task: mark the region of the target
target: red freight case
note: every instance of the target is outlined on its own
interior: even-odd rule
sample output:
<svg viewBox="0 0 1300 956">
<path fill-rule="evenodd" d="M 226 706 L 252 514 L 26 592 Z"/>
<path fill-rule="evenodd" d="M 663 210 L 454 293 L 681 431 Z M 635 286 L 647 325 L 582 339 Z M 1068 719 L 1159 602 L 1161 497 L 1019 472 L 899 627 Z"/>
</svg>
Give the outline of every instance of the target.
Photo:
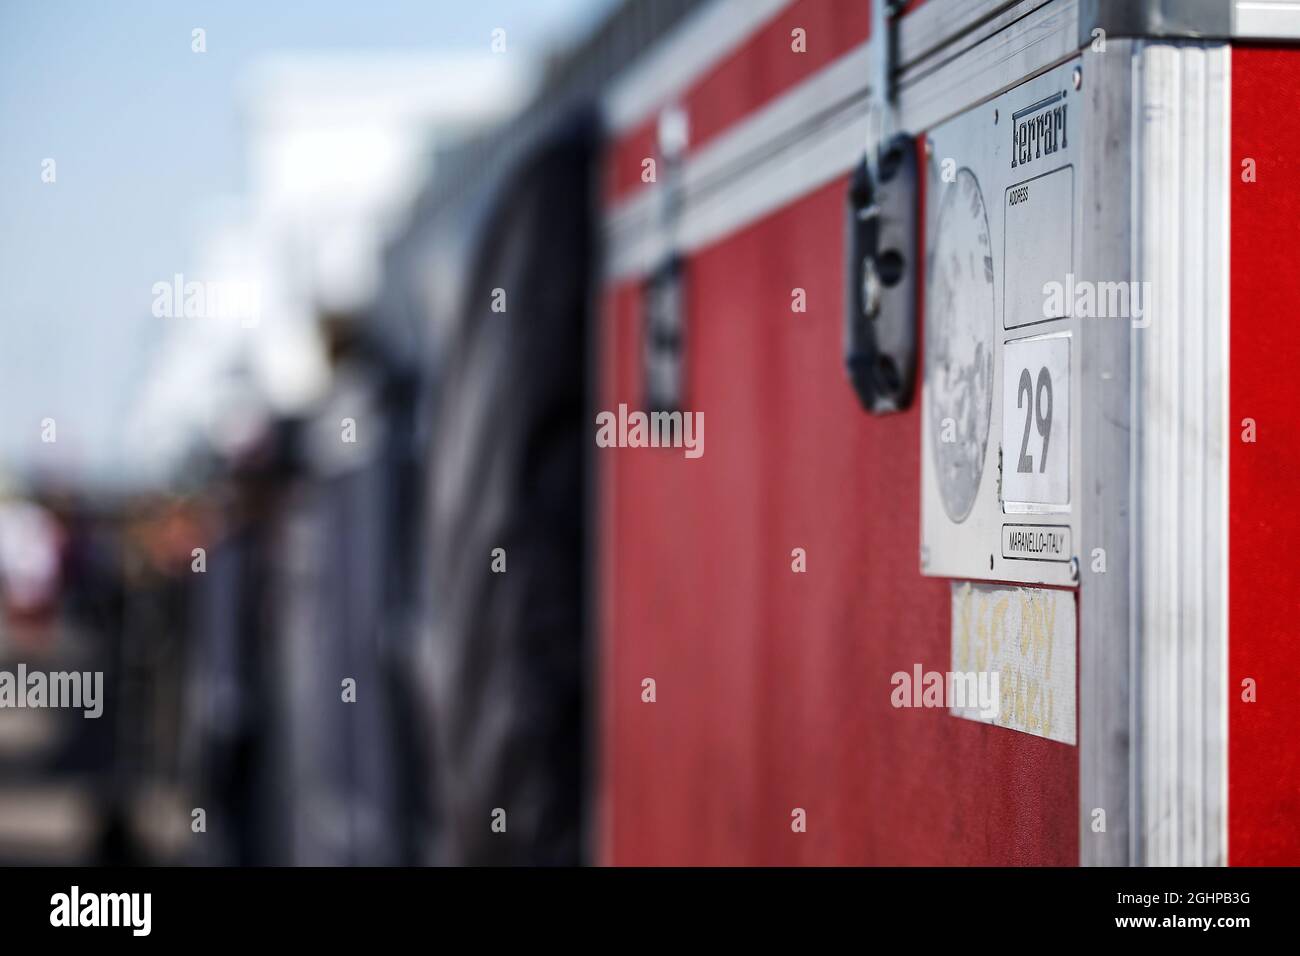
<svg viewBox="0 0 1300 956">
<path fill-rule="evenodd" d="M 1300 453 L 1296 424 L 1295 230 L 1300 208 L 1292 161 L 1300 152 L 1300 15 L 1292 4 L 1242 0 L 931 0 L 894 12 L 856 0 L 717 0 L 690 14 L 606 89 L 605 252 L 597 424 L 600 692 L 599 856 L 612 864 L 1239 864 L 1300 862 L 1300 706 L 1288 683 L 1300 660 L 1290 627 L 1300 595 L 1285 544 L 1300 527 L 1291 492 Z"/>
</svg>

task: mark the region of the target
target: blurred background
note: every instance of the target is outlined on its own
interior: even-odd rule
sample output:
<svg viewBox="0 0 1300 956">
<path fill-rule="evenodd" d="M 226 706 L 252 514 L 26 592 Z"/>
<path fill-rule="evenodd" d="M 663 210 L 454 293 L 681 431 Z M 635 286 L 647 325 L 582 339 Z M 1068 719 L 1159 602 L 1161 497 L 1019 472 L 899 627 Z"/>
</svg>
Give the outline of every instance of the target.
<svg viewBox="0 0 1300 956">
<path fill-rule="evenodd" d="M 584 561 L 586 342 L 592 261 L 592 98 L 615 63 L 594 64 L 582 51 L 624 29 L 665 29 L 690 3 L 620 4 L 614 0 L 406 0 L 105 4 L 33 0 L 0 6 L 0 670 L 103 671 L 105 710 L 97 721 L 74 710 L 0 709 L 0 862 L 258 864 L 570 863 L 588 860 Z M 539 304 L 525 315 L 491 308 L 496 288 Z M 509 806 L 509 840 L 490 841 L 489 812 Z M 543 253 L 519 251 L 527 234 L 546 237 Z M 497 547 L 510 573 L 491 571 Z"/>
</svg>

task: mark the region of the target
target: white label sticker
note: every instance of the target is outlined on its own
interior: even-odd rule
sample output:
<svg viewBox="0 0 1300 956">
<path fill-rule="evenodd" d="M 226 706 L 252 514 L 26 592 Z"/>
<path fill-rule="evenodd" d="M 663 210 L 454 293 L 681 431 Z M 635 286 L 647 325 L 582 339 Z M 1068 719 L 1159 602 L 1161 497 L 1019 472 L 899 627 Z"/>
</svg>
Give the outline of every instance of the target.
<svg viewBox="0 0 1300 956">
<path fill-rule="evenodd" d="M 1073 260 L 1073 169 L 1068 167 L 1007 188 L 1004 203 L 1005 216 L 1004 325 L 1007 329 L 1067 316 L 1072 303 L 1062 294 L 1052 297 L 1049 290 L 1067 283 Z"/>
<path fill-rule="evenodd" d="M 1070 503 L 1070 338 L 1065 334 L 1009 342 L 1004 346 L 1002 424 L 1002 496 L 1007 512 L 1016 511 L 1015 505 L 1031 506 L 1024 510 L 1063 510 Z M 1052 506 L 1045 509 L 1032 506 Z"/>
<path fill-rule="evenodd" d="M 952 715 L 1004 727 L 1072 745 L 1076 743 L 1076 622 L 1074 593 L 1067 590 L 994 587 L 954 581 L 951 589 L 952 611 L 951 669 L 955 688 L 960 681 L 970 688 L 962 697 L 974 705 L 949 707 Z M 986 700 L 980 701 L 979 688 L 984 688 Z"/>
</svg>

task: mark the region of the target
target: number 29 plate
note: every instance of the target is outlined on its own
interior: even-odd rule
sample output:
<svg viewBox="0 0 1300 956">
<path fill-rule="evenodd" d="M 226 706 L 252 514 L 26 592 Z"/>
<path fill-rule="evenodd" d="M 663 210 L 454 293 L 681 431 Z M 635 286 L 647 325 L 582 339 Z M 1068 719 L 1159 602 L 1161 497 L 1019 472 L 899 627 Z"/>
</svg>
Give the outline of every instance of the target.
<svg viewBox="0 0 1300 956">
<path fill-rule="evenodd" d="M 1084 356 L 1083 318 L 1064 306 L 1074 295 L 1051 296 L 1049 283 L 1068 283 L 1070 276 L 1084 274 L 1080 214 L 1085 205 L 1074 180 L 1088 135 L 1080 120 L 1087 108 L 1072 87 L 1073 63 L 1067 62 L 932 128 L 927 134 L 927 199 L 924 373 L 921 402 L 921 570 L 926 576 L 1050 587 L 1078 586 L 1077 559 L 1082 538 L 1081 507 L 1089 476 L 1107 463 L 1080 460 L 1093 403 L 1086 403 L 1077 371 Z M 1064 125 L 1058 149 L 1024 163 L 999 116 L 1028 120 L 1058 108 Z M 1089 348 L 1111 327 L 1090 328 Z"/>
<path fill-rule="evenodd" d="M 1005 513 L 1038 513 L 1068 510 L 1070 503 L 1070 339 L 1068 331 L 1008 342 L 1004 348 L 1002 400 L 1002 496 Z"/>
</svg>

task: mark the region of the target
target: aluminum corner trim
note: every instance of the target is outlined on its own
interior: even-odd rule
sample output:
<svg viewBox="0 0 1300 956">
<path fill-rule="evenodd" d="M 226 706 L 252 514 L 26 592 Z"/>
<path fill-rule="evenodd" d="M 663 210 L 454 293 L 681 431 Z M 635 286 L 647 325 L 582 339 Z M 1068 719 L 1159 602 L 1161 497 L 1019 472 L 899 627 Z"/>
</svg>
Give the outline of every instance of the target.
<svg viewBox="0 0 1300 956">
<path fill-rule="evenodd" d="M 1084 47 L 1093 41 L 1094 31 L 1101 29 L 1107 38 L 1230 38 L 1233 33 L 1233 0 L 1080 0 L 1079 15 L 1079 47 Z"/>
</svg>

